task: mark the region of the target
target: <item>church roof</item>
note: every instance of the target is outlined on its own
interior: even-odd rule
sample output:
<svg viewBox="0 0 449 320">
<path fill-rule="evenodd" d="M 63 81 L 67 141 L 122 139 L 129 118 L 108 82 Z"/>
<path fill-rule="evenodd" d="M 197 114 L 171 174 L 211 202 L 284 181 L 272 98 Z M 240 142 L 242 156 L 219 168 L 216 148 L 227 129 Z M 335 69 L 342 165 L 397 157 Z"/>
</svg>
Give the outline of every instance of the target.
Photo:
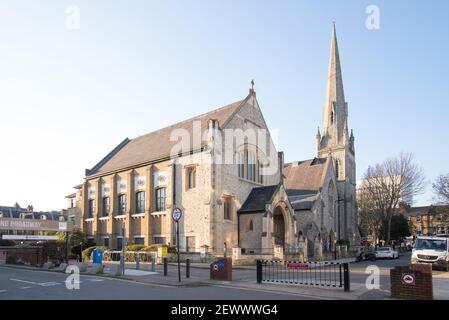
<svg viewBox="0 0 449 320">
<path fill-rule="evenodd" d="M 242 206 L 238 212 L 239 214 L 246 213 L 251 213 L 264 212 L 266 204 L 269 203 L 278 189 L 279 185 L 269 186 L 259 187 L 253 188 L 251 192 Z"/>
<path fill-rule="evenodd" d="M 87 170 L 86 175 L 88 176 L 99 175 L 158 160 L 169 157 L 172 149 L 180 141 L 170 141 L 170 136 L 174 129 L 186 130 L 189 134 L 191 139 L 191 150 L 198 150 L 207 145 L 207 141 L 193 141 L 193 122 L 199 121 L 201 125 L 201 135 L 208 127 L 208 121 L 212 119 L 217 120 L 221 128 L 225 125 L 239 108 L 249 97 L 245 99 L 225 106 L 212 111 L 147 134 L 130 140 L 126 139 L 95 166 L 91 170 Z"/>
<path fill-rule="evenodd" d="M 296 210 L 309 210 L 311 209 L 318 198 L 317 193 L 313 194 L 308 193 L 310 194 L 302 195 L 289 195 L 288 198 L 293 209 Z"/>
<path fill-rule="evenodd" d="M 312 191 L 318 191 L 321 187 L 323 174 L 326 167 L 326 159 L 322 158 L 314 158 L 314 159 L 290 163 L 285 165 L 284 168 L 283 173 L 286 178 L 285 181 L 285 187 L 290 195 L 292 191 L 290 190 L 299 190 L 307 192 Z"/>
</svg>

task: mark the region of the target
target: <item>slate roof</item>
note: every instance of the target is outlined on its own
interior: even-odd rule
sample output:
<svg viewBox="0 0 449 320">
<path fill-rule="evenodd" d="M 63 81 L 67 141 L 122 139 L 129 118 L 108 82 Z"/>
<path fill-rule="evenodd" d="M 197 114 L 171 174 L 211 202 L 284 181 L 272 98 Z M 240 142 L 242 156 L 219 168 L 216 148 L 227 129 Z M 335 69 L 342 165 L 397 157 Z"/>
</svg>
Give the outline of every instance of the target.
<svg viewBox="0 0 449 320">
<path fill-rule="evenodd" d="M 295 195 L 291 196 L 290 194 L 288 197 L 289 201 L 291 205 L 294 210 L 308 210 L 312 209 L 313 206 L 317 199 L 317 193 L 313 193 L 315 194 Z"/>
<path fill-rule="evenodd" d="M 238 212 L 238 214 L 248 213 L 252 213 L 265 212 L 265 205 L 270 202 L 273 196 L 276 192 L 279 186 L 280 185 L 269 186 L 259 187 L 253 188 L 251 192 L 248 196 L 246 200 Z"/>
<path fill-rule="evenodd" d="M 184 129 L 189 133 L 191 138 L 193 129 L 192 122 L 197 121 L 201 122 L 201 133 L 208 129 L 208 124 L 209 120 L 213 119 L 218 121 L 221 127 L 227 123 L 227 122 L 237 110 L 248 98 L 228 105 L 212 111 L 170 126 L 147 134 L 130 140 L 126 139 L 109 154 L 90 170 L 86 171 L 87 176 L 97 175 L 122 169 L 145 163 L 150 162 L 169 157 L 173 146 L 179 143 L 178 141 L 170 142 L 170 135 L 174 129 Z M 199 143 L 191 140 L 191 150 L 197 150 L 204 147 L 207 143 L 206 141 L 199 141 Z"/>
<path fill-rule="evenodd" d="M 322 158 L 316 158 L 314 159 L 308 160 L 286 164 L 283 171 L 285 178 L 285 186 L 287 190 L 318 191 L 321 187 L 322 179 L 326 164 L 326 159 Z"/>
<path fill-rule="evenodd" d="M 433 214 L 435 209 L 444 209 L 449 210 L 449 206 L 441 205 L 436 205 L 434 206 L 429 206 L 413 207 L 409 208 L 404 212 L 402 213 L 406 216 L 415 216 L 422 215 Z"/>
<path fill-rule="evenodd" d="M 41 219 L 41 216 L 45 216 L 47 220 L 59 221 L 62 216 L 66 221 L 66 216 L 61 213 L 57 211 L 47 212 L 30 212 L 24 208 L 17 208 L 16 206 L 12 207 L 4 206 L 0 206 L 0 212 L 3 216 L 3 218 L 13 218 L 18 219 L 22 218 L 27 219 Z"/>
</svg>

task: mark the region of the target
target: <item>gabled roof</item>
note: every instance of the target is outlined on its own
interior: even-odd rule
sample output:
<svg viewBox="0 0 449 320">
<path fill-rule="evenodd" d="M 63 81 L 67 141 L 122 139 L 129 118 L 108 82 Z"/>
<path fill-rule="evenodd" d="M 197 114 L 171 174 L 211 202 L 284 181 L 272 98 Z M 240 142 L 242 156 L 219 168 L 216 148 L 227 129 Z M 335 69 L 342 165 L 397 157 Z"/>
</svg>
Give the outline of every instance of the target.
<svg viewBox="0 0 449 320">
<path fill-rule="evenodd" d="M 186 130 L 190 134 L 191 142 L 191 151 L 200 149 L 207 145 L 206 141 L 193 142 L 193 127 L 192 122 L 199 121 L 201 125 L 201 134 L 208 129 L 208 124 L 209 120 L 213 119 L 218 121 L 220 126 L 223 128 L 239 108 L 249 97 L 245 99 L 212 111 L 170 126 L 130 140 L 126 139 L 98 164 L 86 172 L 87 176 L 99 175 L 158 160 L 169 157 L 172 149 L 180 141 L 170 141 L 170 136 L 174 129 Z"/>
<path fill-rule="evenodd" d="M 316 158 L 314 159 L 290 163 L 285 165 L 284 168 L 283 173 L 286 178 L 285 181 L 285 186 L 287 190 L 297 190 L 306 191 L 310 192 L 317 191 L 322 187 L 322 179 L 324 172 L 326 168 L 326 159 L 322 158 Z"/>
<path fill-rule="evenodd" d="M 254 213 L 265 212 L 266 204 L 270 202 L 280 185 L 274 185 L 272 186 L 268 186 L 253 188 L 251 192 L 242 206 L 238 212 L 238 214 L 249 213 Z"/>
</svg>

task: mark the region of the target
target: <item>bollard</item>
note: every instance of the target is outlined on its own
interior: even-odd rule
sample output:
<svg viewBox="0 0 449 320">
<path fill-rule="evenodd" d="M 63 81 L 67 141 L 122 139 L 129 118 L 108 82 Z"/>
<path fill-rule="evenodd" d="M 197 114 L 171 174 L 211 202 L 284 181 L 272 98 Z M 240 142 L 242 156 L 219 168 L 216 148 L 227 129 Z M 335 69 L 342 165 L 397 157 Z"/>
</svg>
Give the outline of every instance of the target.
<svg viewBox="0 0 449 320">
<path fill-rule="evenodd" d="M 164 276 L 167 276 L 168 274 L 168 260 L 167 258 L 163 258 L 164 272 Z"/>
<path fill-rule="evenodd" d="M 257 260 L 256 265 L 256 271 L 257 283 L 261 284 L 263 280 L 262 265 L 263 267 L 262 262 L 263 261 Z"/>
<path fill-rule="evenodd" d="M 140 258 L 138 254 L 136 254 L 135 258 L 136 266 L 136 270 L 140 270 Z"/>
<path fill-rule="evenodd" d="M 186 278 L 190 278 L 190 259 L 187 259 L 186 262 Z"/>
<path fill-rule="evenodd" d="M 350 290 L 350 276 L 349 265 L 348 263 L 344 263 L 343 265 L 343 269 L 344 275 L 343 273 L 344 281 L 344 290 L 345 292 L 349 292 Z"/>
<path fill-rule="evenodd" d="M 153 256 L 151 260 L 151 270 L 152 272 L 156 272 L 156 258 Z"/>
</svg>

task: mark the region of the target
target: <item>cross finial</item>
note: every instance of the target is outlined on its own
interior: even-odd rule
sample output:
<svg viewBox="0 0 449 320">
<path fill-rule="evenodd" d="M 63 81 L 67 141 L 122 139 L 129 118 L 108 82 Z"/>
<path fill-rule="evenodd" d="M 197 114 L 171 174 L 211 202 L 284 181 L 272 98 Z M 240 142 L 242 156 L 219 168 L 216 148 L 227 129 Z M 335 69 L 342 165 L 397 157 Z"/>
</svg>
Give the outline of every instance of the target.
<svg viewBox="0 0 449 320">
<path fill-rule="evenodd" d="M 250 94 L 253 94 L 254 96 L 255 92 L 254 87 L 255 83 L 253 78 L 251 81 L 251 88 L 249 90 Z"/>
</svg>

